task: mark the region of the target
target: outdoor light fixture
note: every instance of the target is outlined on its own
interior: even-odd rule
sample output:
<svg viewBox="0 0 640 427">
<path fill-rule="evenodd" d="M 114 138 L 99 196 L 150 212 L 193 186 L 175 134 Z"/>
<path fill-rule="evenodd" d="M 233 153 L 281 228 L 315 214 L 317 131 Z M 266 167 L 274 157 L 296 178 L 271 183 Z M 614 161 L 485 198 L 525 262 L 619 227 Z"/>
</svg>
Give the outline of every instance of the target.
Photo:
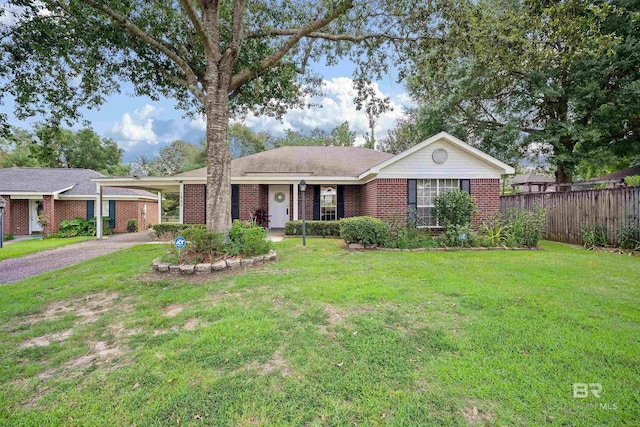
<svg viewBox="0 0 640 427">
<path fill-rule="evenodd" d="M 305 204 L 306 206 L 305 199 L 305 195 L 307 184 L 306 186 L 306 182 L 304 179 L 300 181 L 299 186 L 302 196 L 302 228 L 303 246 L 306 246 L 306 221 Z"/>
<path fill-rule="evenodd" d="M 3 246 L 3 242 L 4 224 L 4 209 L 7 203 L 5 199 L 0 197 L 0 248 L 4 247 Z"/>
</svg>

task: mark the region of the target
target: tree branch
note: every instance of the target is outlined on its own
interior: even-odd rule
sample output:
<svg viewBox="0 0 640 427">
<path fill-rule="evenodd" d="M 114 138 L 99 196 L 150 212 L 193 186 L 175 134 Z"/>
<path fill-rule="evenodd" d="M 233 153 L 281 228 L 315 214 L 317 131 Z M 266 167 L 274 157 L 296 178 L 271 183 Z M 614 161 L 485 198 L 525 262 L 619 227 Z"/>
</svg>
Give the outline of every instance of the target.
<svg viewBox="0 0 640 427">
<path fill-rule="evenodd" d="M 205 56 L 217 62 L 220 58 L 215 55 L 216 51 L 212 45 L 212 41 L 203 23 L 197 13 L 190 0 L 179 0 L 183 9 L 194 26 L 195 29 L 203 44 Z"/>
<path fill-rule="evenodd" d="M 376 33 L 360 35 L 356 36 L 347 34 L 337 34 L 322 32 L 314 32 L 316 31 L 303 35 L 307 38 L 320 39 L 331 41 L 345 41 L 357 43 L 371 39 L 379 38 L 394 41 L 416 41 L 428 39 L 432 39 L 432 37 L 423 36 L 419 37 L 410 37 L 400 36 L 384 33 Z M 267 30 L 253 32 L 247 35 L 247 38 L 260 38 L 272 36 L 289 36 L 297 34 L 301 29 L 271 29 Z"/>
<path fill-rule="evenodd" d="M 272 67 L 283 57 L 304 37 L 324 27 L 336 19 L 347 10 L 353 7 L 353 0 L 348 0 L 332 12 L 321 19 L 314 20 L 307 25 L 301 28 L 294 33 L 274 52 L 268 57 L 263 60 L 253 69 L 246 68 L 237 73 L 232 77 L 229 90 L 232 92 L 239 87 L 264 71 Z"/>
<path fill-rule="evenodd" d="M 81 0 L 86 4 L 97 10 L 101 11 L 122 27 L 130 34 L 136 37 L 141 41 L 165 55 L 180 67 L 186 75 L 187 89 L 191 91 L 201 101 L 201 97 L 196 95 L 197 92 L 202 93 L 202 89 L 198 86 L 198 78 L 186 60 L 171 48 L 153 37 L 141 29 L 128 19 L 122 15 L 103 4 L 99 4 L 93 0 Z"/>
<path fill-rule="evenodd" d="M 230 45 L 225 52 L 221 61 L 224 66 L 231 71 L 239 55 L 241 42 L 242 42 L 242 31 L 243 33 L 242 23 L 244 16 L 246 0 L 235 0 L 234 8 L 232 14 L 232 37 Z"/>
</svg>

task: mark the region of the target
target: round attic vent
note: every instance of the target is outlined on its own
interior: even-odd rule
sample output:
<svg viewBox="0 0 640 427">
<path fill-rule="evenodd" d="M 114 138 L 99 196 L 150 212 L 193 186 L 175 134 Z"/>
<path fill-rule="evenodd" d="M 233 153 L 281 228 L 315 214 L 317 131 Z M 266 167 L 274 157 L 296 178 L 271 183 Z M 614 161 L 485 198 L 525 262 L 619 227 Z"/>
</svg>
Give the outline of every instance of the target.
<svg viewBox="0 0 640 427">
<path fill-rule="evenodd" d="M 443 148 L 438 148 L 436 149 L 435 149 L 432 155 L 432 157 L 433 161 L 437 164 L 443 164 L 447 161 L 448 157 L 448 152 Z"/>
</svg>

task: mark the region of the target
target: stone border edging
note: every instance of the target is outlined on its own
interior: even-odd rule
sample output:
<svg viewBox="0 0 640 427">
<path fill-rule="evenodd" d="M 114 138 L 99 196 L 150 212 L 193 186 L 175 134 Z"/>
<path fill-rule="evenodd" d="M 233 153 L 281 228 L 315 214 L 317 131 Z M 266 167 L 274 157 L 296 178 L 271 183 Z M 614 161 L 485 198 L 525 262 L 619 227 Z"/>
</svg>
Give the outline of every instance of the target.
<svg viewBox="0 0 640 427">
<path fill-rule="evenodd" d="M 178 265 L 161 262 L 159 258 L 155 259 L 152 264 L 152 271 L 163 274 L 168 273 L 174 275 L 205 275 L 219 272 L 225 270 L 236 270 L 242 267 L 249 267 L 262 264 L 266 262 L 272 261 L 277 259 L 277 253 L 271 250 L 268 254 L 255 256 L 251 258 L 232 258 L 219 260 L 212 263 L 188 264 L 182 264 Z"/>
</svg>

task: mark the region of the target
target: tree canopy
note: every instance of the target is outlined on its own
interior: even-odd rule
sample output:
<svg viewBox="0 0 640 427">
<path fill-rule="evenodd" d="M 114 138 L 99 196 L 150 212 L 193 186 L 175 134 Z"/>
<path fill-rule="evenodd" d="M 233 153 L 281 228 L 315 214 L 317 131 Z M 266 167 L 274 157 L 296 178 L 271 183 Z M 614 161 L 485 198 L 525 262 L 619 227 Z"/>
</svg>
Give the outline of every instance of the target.
<svg viewBox="0 0 640 427">
<path fill-rule="evenodd" d="M 593 158 L 634 156 L 640 153 L 640 25 L 637 0 L 615 0 L 592 3 L 580 0 L 553 2 L 538 0 L 507 2 L 496 0 L 467 1 L 452 0 L 440 3 L 440 18 L 436 30 L 441 36 L 438 43 L 428 44 L 413 52 L 414 73 L 409 80 L 410 92 L 423 105 L 411 115 L 408 123 L 401 123 L 385 142 L 387 149 L 413 143 L 406 129 L 410 126 L 423 136 L 439 127 L 481 145 L 482 149 L 511 164 L 532 154 L 538 154 L 554 167 L 558 182 L 567 182 Z"/>
<path fill-rule="evenodd" d="M 418 23 L 430 5 L 403 0 L 336 0 L 236 1 L 188 0 L 171 1 L 67 0 L 9 0 L 8 4 L 20 8 L 20 18 L 16 24 L 0 33 L 0 96 L 8 94 L 14 98 L 17 118 L 37 115 L 55 122 L 65 119 L 78 120 L 83 107 L 98 108 L 109 95 L 120 91 L 122 81 L 132 82 L 136 95 L 176 99 L 178 107 L 192 113 L 204 113 L 206 118 L 208 183 L 207 188 L 207 228 L 226 232 L 230 226 L 230 149 L 227 135 L 230 111 L 280 115 L 289 107 L 304 105 L 309 93 L 319 88 L 318 77 L 308 65 L 313 61 L 325 60 L 332 66 L 339 58 L 348 57 L 358 64 L 356 76 L 364 79 L 381 76 L 385 72 L 390 45 L 420 38 L 421 24 L 411 28 L 410 23 Z M 0 119 L 6 121 L 6 112 Z"/>
</svg>

